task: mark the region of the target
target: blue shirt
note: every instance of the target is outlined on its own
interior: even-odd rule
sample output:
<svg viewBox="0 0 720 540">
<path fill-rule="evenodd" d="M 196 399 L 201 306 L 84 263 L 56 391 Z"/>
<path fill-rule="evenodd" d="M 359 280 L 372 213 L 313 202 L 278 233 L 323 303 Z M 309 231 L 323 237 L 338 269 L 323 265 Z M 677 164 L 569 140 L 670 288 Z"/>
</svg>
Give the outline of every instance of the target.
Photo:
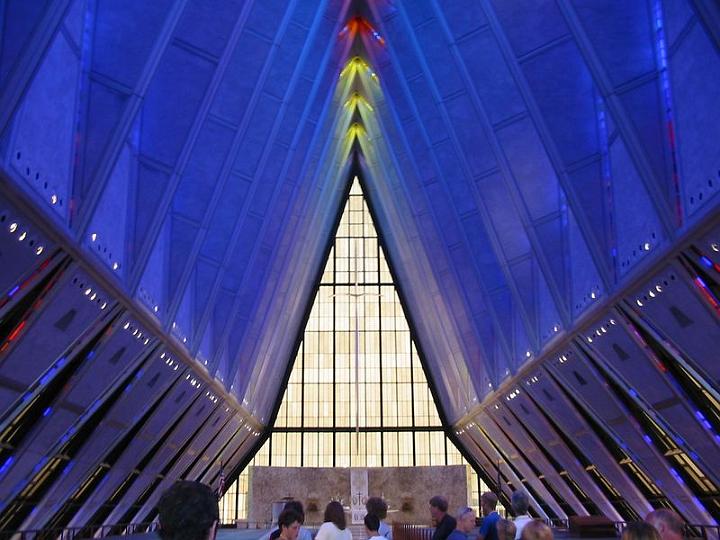
<svg viewBox="0 0 720 540">
<path fill-rule="evenodd" d="M 479 532 L 480 535 L 483 540 L 498 540 L 497 526 L 496 525 L 500 518 L 499 514 L 494 511 L 482 519 L 482 523 Z"/>
<path fill-rule="evenodd" d="M 456 529 L 454 529 L 447 538 L 447 540 L 468 540 L 468 535 L 467 535 Z"/>
</svg>

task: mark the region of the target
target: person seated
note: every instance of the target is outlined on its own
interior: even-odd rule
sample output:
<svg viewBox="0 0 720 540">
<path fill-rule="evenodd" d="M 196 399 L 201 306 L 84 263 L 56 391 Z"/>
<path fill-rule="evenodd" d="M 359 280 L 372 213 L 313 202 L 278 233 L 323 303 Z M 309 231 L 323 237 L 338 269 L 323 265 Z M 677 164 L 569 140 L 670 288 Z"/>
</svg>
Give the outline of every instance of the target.
<svg viewBox="0 0 720 540">
<path fill-rule="evenodd" d="M 623 530 L 621 540 L 661 540 L 659 532 L 650 524 L 646 522 L 638 521 L 628 524 Z"/>
<path fill-rule="evenodd" d="M 433 496 L 429 502 L 430 512 L 435 530 L 431 540 L 445 540 L 456 527 L 456 520 L 451 516 L 447 514 L 448 502 L 446 498 L 442 496 Z"/>
<path fill-rule="evenodd" d="M 681 540 L 683 537 L 683 531 L 685 524 L 679 514 L 672 510 L 665 508 L 661 508 L 651 512 L 645 517 L 645 522 L 653 526 L 659 533 L 661 540 Z"/>
<path fill-rule="evenodd" d="M 162 540 L 214 540 L 219 516 L 218 500 L 215 492 L 208 486 L 199 482 L 191 481 L 177 481 L 161 496 L 157 506 L 160 526 L 159 535 Z"/>
<path fill-rule="evenodd" d="M 446 540 L 468 540 L 468 534 L 475 528 L 475 514 L 474 510 L 468 507 L 461 507 L 456 514 L 456 528 L 450 534 Z"/>
<path fill-rule="evenodd" d="M 498 519 L 496 527 L 498 540 L 514 540 L 516 533 L 516 528 L 515 524 L 511 521 L 506 519 Z"/>
<path fill-rule="evenodd" d="M 486 492 L 481 495 L 481 509 L 483 516 L 484 516 L 480 527 L 479 534 L 481 540 L 498 540 L 497 527 L 496 528 L 497 523 L 500 519 L 500 515 L 495 511 L 498 500 L 497 495 L 491 492 Z"/>
<path fill-rule="evenodd" d="M 326 507 L 324 514 L 324 522 L 319 529 L 314 540 L 352 540 L 352 536 L 350 530 L 346 528 L 346 522 L 345 513 L 342 504 L 337 501 L 331 501 Z"/>
<path fill-rule="evenodd" d="M 369 540 L 386 540 L 386 538 L 379 533 L 380 521 L 378 517 L 374 514 L 368 513 L 364 518 L 364 522 L 367 536 Z"/>
<path fill-rule="evenodd" d="M 523 527 L 521 539 L 524 540 L 553 540 L 554 536 L 551 528 L 541 520 L 537 519 L 533 519 Z"/>
<path fill-rule="evenodd" d="M 380 535 L 385 537 L 388 540 L 392 540 L 392 528 L 385 520 L 387 516 L 388 504 L 380 497 L 370 497 L 366 502 L 366 509 L 368 514 L 372 514 L 377 516 L 380 522 L 378 531 Z"/>
<path fill-rule="evenodd" d="M 305 517 L 303 505 L 300 501 L 292 500 L 285 503 L 283 510 L 290 508 L 294 509 L 300 516 L 300 529 L 298 535 L 298 540 L 312 540 L 312 532 L 303 526 Z M 280 535 L 279 527 L 276 526 L 259 538 L 259 540 L 277 540 Z"/>
</svg>

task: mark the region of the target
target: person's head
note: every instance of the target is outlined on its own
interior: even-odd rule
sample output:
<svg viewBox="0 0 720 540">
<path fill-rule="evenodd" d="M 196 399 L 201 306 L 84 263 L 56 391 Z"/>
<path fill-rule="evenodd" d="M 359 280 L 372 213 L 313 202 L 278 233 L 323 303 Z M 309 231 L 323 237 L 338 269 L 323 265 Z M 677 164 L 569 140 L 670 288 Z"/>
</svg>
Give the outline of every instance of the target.
<svg viewBox="0 0 720 540">
<path fill-rule="evenodd" d="M 523 491 L 514 491 L 511 497 L 511 506 L 513 511 L 516 516 L 521 515 L 527 514 L 529 506 L 529 500 L 527 494 Z"/>
<path fill-rule="evenodd" d="M 553 540 L 554 536 L 551 528 L 541 520 L 536 519 L 527 523 L 522 529 L 521 540 Z"/>
<path fill-rule="evenodd" d="M 388 504 L 380 497 L 373 496 L 367 499 L 366 504 L 366 509 L 368 514 L 372 514 L 376 516 L 381 520 L 385 519 L 387 516 Z"/>
<path fill-rule="evenodd" d="M 196 481 L 177 481 L 161 497 L 157 505 L 160 525 L 160 537 L 164 540 L 214 540 L 219 515 L 218 502 L 217 496 L 209 486 Z"/>
<path fill-rule="evenodd" d="M 516 533 L 517 529 L 515 523 L 509 520 L 505 519 L 499 519 L 496 525 L 498 540 L 514 540 Z"/>
<path fill-rule="evenodd" d="M 447 512 L 448 506 L 448 502 L 446 498 L 442 496 L 436 495 L 431 498 L 429 502 L 431 518 L 436 522 L 440 521 L 443 518 Z"/>
<path fill-rule="evenodd" d="M 465 534 L 470 533 L 475 526 L 475 513 L 473 509 L 468 507 L 461 507 L 458 511 L 456 515 L 456 529 Z"/>
<path fill-rule="evenodd" d="M 278 517 L 278 527 L 280 534 L 280 538 L 284 540 L 296 540 L 297 538 L 301 523 L 301 515 L 295 508 L 289 507 L 286 505 Z"/>
<path fill-rule="evenodd" d="M 337 501 L 330 501 L 326 507 L 324 514 L 324 522 L 331 522 L 335 524 L 340 530 L 344 530 L 346 526 L 345 512 L 341 503 Z"/>
<path fill-rule="evenodd" d="M 497 495 L 491 492 L 484 492 L 481 496 L 481 510 L 483 515 L 486 516 L 495 511 L 498 501 Z"/>
<path fill-rule="evenodd" d="M 675 511 L 669 509 L 663 508 L 652 511 L 646 516 L 645 521 L 656 528 L 662 540 L 677 540 L 683 537 L 684 521 Z"/>
<path fill-rule="evenodd" d="M 377 536 L 380 524 L 380 521 L 377 515 L 368 512 L 364 518 L 364 522 L 365 526 L 368 536 Z"/>
<path fill-rule="evenodd" d="M 292 500 L 285 503 L 284 509 L 292 509 L 299 514 L 300 519 L 299 520 L 301 526 L 304 522 L 305 515 L 303 506 L 301 502 L 296 500 Z"/>
<path fill-rule="evenodd" d="M 649 523 L 641 521 L 637 521 L 628 524 L 623 530 L 621 540 L 661 540 L 660 534 L 656 528 Z"/>
</svg>

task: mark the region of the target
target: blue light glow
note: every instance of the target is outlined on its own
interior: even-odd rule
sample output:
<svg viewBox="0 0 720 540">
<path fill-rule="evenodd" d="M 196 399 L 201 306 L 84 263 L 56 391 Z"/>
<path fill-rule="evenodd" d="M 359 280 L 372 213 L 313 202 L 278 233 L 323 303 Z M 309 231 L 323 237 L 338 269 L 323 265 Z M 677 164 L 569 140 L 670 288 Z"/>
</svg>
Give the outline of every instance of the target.
<svg viewBox="0 0 720 540">
<path fill-rule="evenodd" d="M 9 468 L 12 464 L 14 460 L 14 456 L 9 456 L 5 461 L 0 469 L 0 475 L 3 475 Z"/>
<path fill-rule="evenodd" d="M 12 297 L 20 288 L 19 285 L 16 285 L 15 287 L 8 292 L 8 297 Z"/>
<path fill-rule="evenodd" d="M 705 256 L 701 256 L 700 259 L 700 260 L 706 267 L 711 268 L 713 267 L 713 265 L 712 261 Z"/>
<path fill-rule="evenodd" d="M 43 417 L 47 417 L 48 416 L 52 413 L 52 409 L 51 407 L 47 407 L 43 412 Z"/>
<path fill-rule="evenodd" d="M 643 434 L 643 438 L 648 445 L 650 445 L 652 444 L 652 440 L 650 436 L 646 434 Z"/>
</svg>

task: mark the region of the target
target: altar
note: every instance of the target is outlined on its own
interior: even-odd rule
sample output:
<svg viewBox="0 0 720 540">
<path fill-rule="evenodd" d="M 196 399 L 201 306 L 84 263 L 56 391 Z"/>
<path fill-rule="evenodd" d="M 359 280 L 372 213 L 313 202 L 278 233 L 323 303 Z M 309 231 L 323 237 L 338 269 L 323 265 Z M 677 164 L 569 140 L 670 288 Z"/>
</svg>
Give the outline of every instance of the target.
<svg viewBox="0 0 720 540">
<path fill-rule="evenodd" d="M 258 522 L 271 521 L 272 503 L 288 497 L 301 501 L 306 511 L 306 524 L 322 524 L 325 507 L 330 500 L 340 501 L 346 509 L 348 523 L 363 521 L 365 500 L 370 496 L 379 496 L 384 498 L 389 508 L 387 522 L 396 522 L 422 524 L 430 524 L 428 501 L 433 495 L 444 495 L 448 500 L 451 515 L 457 508 L 467 505 L 469 498 L 467 491 L 467 470 L 465 465 L 448 466 L 349 468 L 260 467 L 252 466 L 249 470 L 249 505 L 248 520 Z"/>
</svg>

